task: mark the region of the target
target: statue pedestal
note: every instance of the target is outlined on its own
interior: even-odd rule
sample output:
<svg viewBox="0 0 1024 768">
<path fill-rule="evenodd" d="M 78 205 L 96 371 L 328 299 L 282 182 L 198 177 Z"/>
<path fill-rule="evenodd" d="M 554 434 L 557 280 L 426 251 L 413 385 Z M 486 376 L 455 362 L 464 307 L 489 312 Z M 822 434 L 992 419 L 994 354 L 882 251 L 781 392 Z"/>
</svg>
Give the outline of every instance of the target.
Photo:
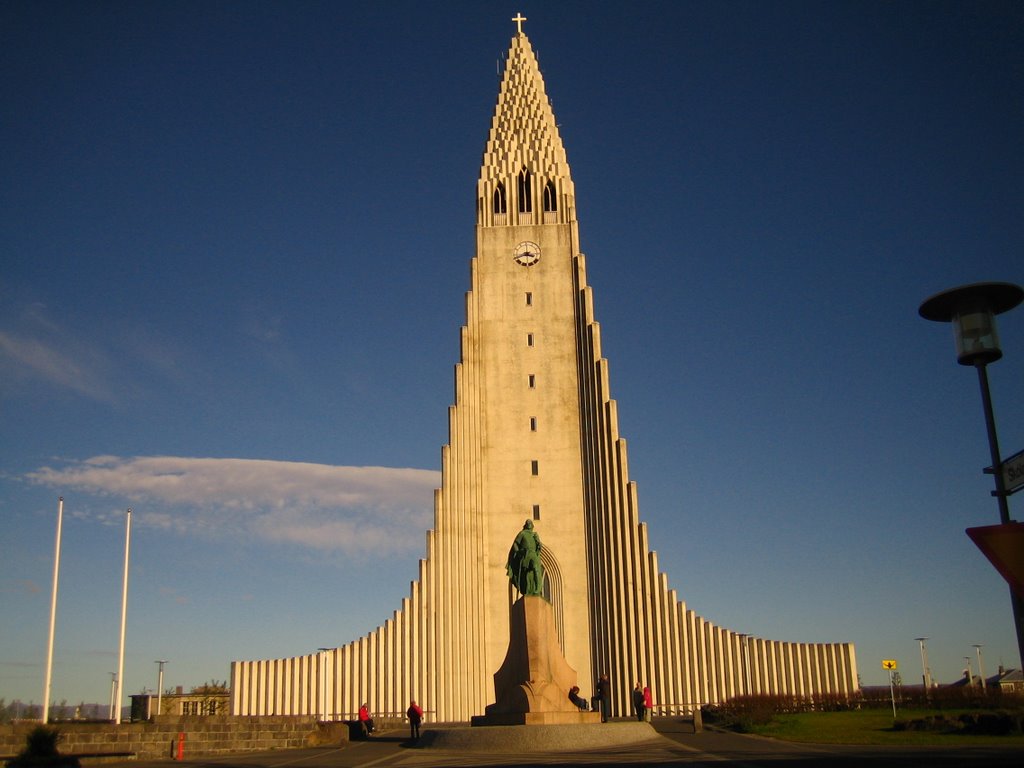
<svg viewBox="0 0 1024 768">
<path fill-rule="evenodd" d="M 513 606 L 510 618 L 510 638 L 505 660 L 494 676 L 496 702 L 486 708 L 486 715 L 472 718 L 473 726 L 508 725 L 574 724 L 600 722 L 600 713 L 581 711 L 567 698 L 570 688 L 577 684 L 577 672 L 568 665 L 560 648 L 555 630 L 553 608 L 542 596 L 521 597 Z"/>
</svg>

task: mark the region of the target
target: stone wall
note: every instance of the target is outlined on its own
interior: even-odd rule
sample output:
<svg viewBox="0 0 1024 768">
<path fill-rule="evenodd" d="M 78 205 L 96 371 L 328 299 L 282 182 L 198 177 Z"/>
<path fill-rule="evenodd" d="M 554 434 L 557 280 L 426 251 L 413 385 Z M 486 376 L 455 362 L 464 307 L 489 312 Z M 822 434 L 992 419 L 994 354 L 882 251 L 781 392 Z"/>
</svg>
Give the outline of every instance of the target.
<svg viewBox="0 0 1024 768">
<path fill-rule="evenodd" d="M 348 741 L 348 726 L 342 722 L 323 723 L 311 716 L 242 717 L 222 716 L 160 716 L 149 722 L 139 722 L 116 725 L 109 723 L 62 723 L 53 725 L 63 734 L 59 747 L 60 754 L 78 755 L 129 754 L 141 759 L 165 758 L 173 756 L 180 734 L 184 734 L 184 758 L 252 751 L 330 745 Z M 27 734 L 39 724 L 34 721 L 0 725 L 0 757 L 9 758 L 20 752 L 25 746 Z"/>
</svg>

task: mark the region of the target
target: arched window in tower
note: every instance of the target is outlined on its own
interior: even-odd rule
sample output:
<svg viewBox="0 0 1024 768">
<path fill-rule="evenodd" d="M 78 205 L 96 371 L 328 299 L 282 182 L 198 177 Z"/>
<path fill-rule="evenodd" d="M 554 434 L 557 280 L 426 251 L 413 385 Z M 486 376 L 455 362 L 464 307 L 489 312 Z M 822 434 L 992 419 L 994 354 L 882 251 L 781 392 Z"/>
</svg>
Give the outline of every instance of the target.
<svg viewBox="0 0 1024 768">
<path fill-rule="evenodd" d="M 507 203 L 505 187 L 503 183 L 499 182 L 495 189 L 493 197 L 493 213 L 498 214 L 505 214 L 507 211 Z"/>
<path fill-rule="evenodd" d="M 527 213 L 532 212 L 532 176 L 528 169 L 524 167 L 518 177 L 518 211 L 521 213 Z"/>
<path fill-rule="evenodd" d="M 543 200 L 543 210 L 546 212 L 555 212 L 557 209 L 557 203 L 556 188 L 553 181 L 549 180 L 544 187 Z"/>
</svg>

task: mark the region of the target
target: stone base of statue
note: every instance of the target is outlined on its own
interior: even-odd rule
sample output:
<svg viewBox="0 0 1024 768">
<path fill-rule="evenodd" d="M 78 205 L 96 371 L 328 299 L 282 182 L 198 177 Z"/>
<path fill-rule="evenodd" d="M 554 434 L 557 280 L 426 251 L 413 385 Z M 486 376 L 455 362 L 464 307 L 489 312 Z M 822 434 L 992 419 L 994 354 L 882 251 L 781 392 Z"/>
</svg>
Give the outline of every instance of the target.
<svg viewBox="0 0 1024 768">
<path fill-rule="evenodd" d="M 521 597 L 513 606 L 510 618 L 510 638 L 505 660 L 494 676 L 496 702 L 487 707 L 485 715 L 472 718 L 472 726 L 574 724 L 600 723 L 600 713 L 579 710 L 568 698 L 569 689 L 577 684 L 577 673 L 566 661 L 558 642 L 552 606 L 541 596 Z"/>
</svg>

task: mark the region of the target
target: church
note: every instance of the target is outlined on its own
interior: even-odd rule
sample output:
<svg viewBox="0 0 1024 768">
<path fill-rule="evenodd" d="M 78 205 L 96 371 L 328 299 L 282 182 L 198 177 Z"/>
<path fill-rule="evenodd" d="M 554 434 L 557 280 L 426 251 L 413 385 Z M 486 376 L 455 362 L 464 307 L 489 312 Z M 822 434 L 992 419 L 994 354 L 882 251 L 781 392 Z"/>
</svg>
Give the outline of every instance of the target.
<svg viewBox="0 0 1024 768">
<path fill-rule="evenodd" d="M 630 691 L 637 680 L 650 686 L 657 704 L 667 709 L 721 702 L 747 694 L 850 695 L 859 687 L 852 643 L 807 643 L 764 639 L 723 628 L 689 610 L 660 569 L 638 509 L 636 487 L 629 479 L 626 445 L 620 434 L 580 241 L 572 176 L 538 63 L 519 16 L 506 61 L 476 188 L 476 245 L 455 373 L 455 403 L 449 407 L 449 438 L 442 450 L 441 485 L 434 493 L 434 520 L 411 592 L 380 626 L 347 645 L 297 657 L 233 662 L 231 667 L 232 715 L 318 715 L 325 719 L 351 719 L 364 701 L 374 713 L 400 715 L 414 698 L 433 722 L 466 722 L 495 700 L 493 680 L 508 646 L 510 608 L 518 596 L 505 573 L 509 546 L 528 520 L 541 537 L 546 599 L 551 603 L 561 650 L 587 696 L 599 675 L 608 674 L 612 684 L 612 715 L 630 714 Z"/>
</svg>

